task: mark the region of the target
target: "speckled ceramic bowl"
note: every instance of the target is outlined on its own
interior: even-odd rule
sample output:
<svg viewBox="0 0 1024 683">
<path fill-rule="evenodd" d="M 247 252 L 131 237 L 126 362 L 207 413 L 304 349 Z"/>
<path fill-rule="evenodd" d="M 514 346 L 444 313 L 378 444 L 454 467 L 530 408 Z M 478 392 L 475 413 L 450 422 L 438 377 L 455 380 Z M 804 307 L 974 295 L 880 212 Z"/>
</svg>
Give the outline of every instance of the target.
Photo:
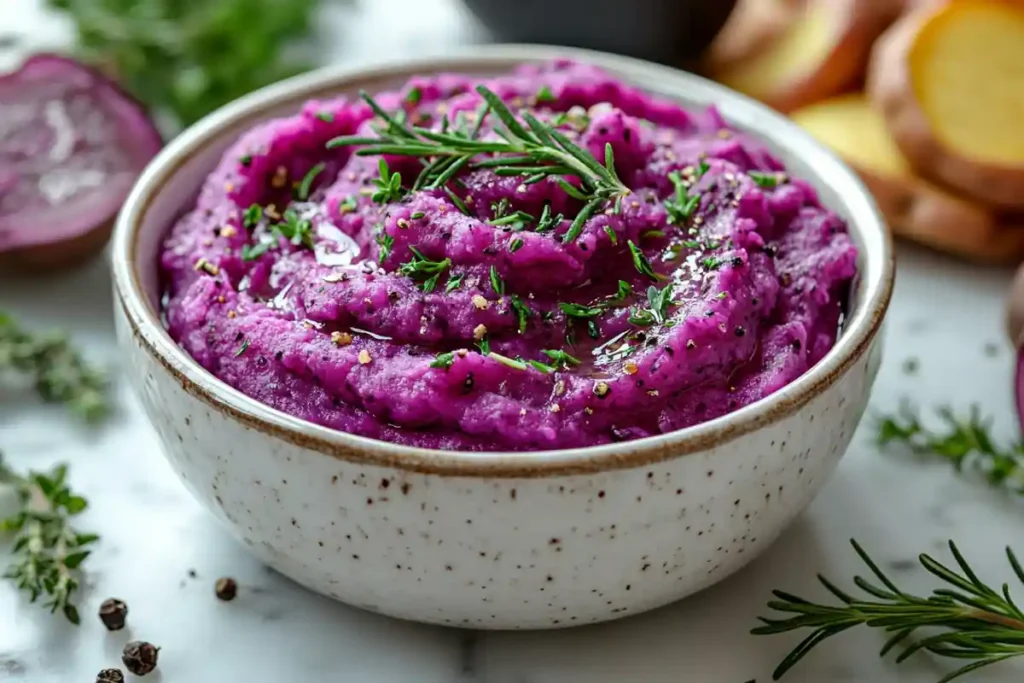
<svg viewBox="0 0 1024 683">
<path fill-rule="evenodd" d="M 834 469 L 862 415 L 880 359 L 879 329 L 889 300 L 893 277 L 892 251 L 884 225 L 868 193 L 848 168 L 781 116 L 718 85 L 669 68 L 599 53 L 520 46 L 478 48 L 464 55 L 354 70 L 338 67 L 317 71 L 256 92 L 209 116 L 171 142 L 143 174 L 119 218 L 113 244 L 117 325 L 131 379 L 176 471 L 194 494 L 266 563 L 314 590 L 365 609 L 414 620 L 479 628 L 541 628 L 593 623 L 638 613 L 684 597 L 728 576 L 764 550 L 811 500 Z M 844 332 L 833 350 L 813 369 L 771 397 L 715 420 L 678 432 L 615 445 L 536 453 L 459 453 L 402 447 L 338 432 L 306 422 L 256 402 L 209 375 L 170 339 L 160 322 L 157 255 L 162 238 L 231 141 L 257 121 L 297 109 L 308 98 L 396 86 L 412 74 L 451 70 L 485 74 L 503 71 L 518 63 L 561 55 L 593 62 L 636 84 L 694 105 L 717 104 L 729 120 L 768 141 L 795 173 L 813 180 L 827 205 L 846 215 L 862 255 Z"/>
</svg>

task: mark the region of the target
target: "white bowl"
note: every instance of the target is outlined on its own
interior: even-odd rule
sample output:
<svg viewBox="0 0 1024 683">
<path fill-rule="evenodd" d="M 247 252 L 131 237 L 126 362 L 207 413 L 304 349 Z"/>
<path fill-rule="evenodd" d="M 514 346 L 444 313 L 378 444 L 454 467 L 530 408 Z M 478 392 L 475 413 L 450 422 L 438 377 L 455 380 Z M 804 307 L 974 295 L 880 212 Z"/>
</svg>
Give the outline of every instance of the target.
<svg viewBox="0 0 1024 683">
<path fill-rule="evenodd" d="M 762 552 L 812 499 L 842 456 L 863 413 L 880 359 L 879 332 L 893 282 L 892 250 L 883 221 L 865 188 L 847 167 L 779 114 L 709 81 L 662 66 L 588 51 L 524 46 L 477 48 L 458 56 L 355 69 L 330 67 L 260 90 L 212 114 L 172 141 L 144 172 L 119 218 L 112 246 L 119 341 L 130 363 L 130 376 L 178 474 L 195 495 L 265 562 L 313 590 L 365 609 L 418 621 L 485 628 L 547 628 L 592 623 L 634 614 L 674 601 L 723 579 Z M 445 71 L 494 74 L 520 63 L 560 56 L 594 63 L 635 84 L 697 107 L 715 103 L 730 121 L 767 141 L 794 174 L 810 179 L 827 205 L 845 216 L 860 253 L 859 270 L 842 335 L 827 356 L 804 375 L 770 397 L 725 416 L 678 432 L 614 445 L 534 453 L 469 453 L 410 448 L 343 433 L 303 421 L 252 400 L 209 374 L 172 341 L 160 321 L 157 259 L 162 239 L 229 144 L 257 121 L 296 111 L 305 99 L 397 86 L 412 74 Z"/>
</svg>

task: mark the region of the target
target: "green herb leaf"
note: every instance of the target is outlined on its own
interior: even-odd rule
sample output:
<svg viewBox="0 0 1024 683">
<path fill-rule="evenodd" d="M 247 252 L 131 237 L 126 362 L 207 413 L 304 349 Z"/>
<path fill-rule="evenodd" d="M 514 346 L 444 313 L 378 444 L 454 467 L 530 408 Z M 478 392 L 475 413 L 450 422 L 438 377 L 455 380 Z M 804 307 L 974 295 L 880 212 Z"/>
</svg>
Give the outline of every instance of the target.
<svg viewBox="0 0 1024 683">
<path fill-rule="evenodd" d="M 520 249 L 524 244 L 523 240 L 519 238 L 515 238 L 509 242 L 509 252 L 514 253 Z"/>
<path fill-rule="evenodd" d="M 490 281 L 492 288 L 497 295 L 500 296 L 504 295 L 505 291 L 505 285 L 494 265 L 490 266 Z"/>
<path fill-rule="evenodd" d="M 617 246 L 618 242 L 618 237 L 614 230 L 611 226 L 606 224 L 603 229 L 606 234 L 609 238 L 613 246 Z"/>
<path fill-rule="evenodd" d="M 313 183 L 319 174 L 322 173 L 326 166 L 325 162 L 320 162 L 312 167 L 305 175 L 297 188 L 296 195 L 298 199 L 304 201 L 308 199 Z"/>
<path fill-rule="evenodd" d="M 401 176 L 399 172 L 390 173 L 387 162 L 382 158 L 379 162 L 379 177 L 374 180 L 374 184 L 376 189 L 370 197 L 374 202 L 380 204 L 386 204 L 400 200 L 403 193 L 401 182 Z"/>
<path fill-rule="evenodd" d="M 315 115 L 318 120 L 328 123 L 332 123 L 334 121 L 334 117 L 333 113 L 325 111 L 318 111 Z"/>
<path fill-rule="evenodd" d="M 551 102 L 557 100 L 549 86 L 543 85 L 537 92 L 535 96 L 535 101 L 538 103 Z"/>
<path fill-rule="evenodd" d="M 413 255 L 411 260 L 399 266 L 399 273 L 422 283 L 420 288 L 426 293 L 432 292 L 436 286 L 438 279 L 451 265 L 451 261 L 448 257 L 440 261 L 433 261 L 427 258 L 415 247 L 409 247 Z"/>
<path fill-rule="evenodd" d="M 242 343 L 240 347 L 238 348 L 234 354 L 235 357 L 238 357 L 244 354 L 244 352 L 248 349 L 250 345 L 250 339 L 245 339 Z"/>
<path fill-rule="evenodd" d="M 248 244 L 243 244 L 241 251 L 241 256 L 242 260 L 247 262 L 255 260 L 269 251 L 274 246 L 273 242 L 266 241 L 262 241 L 252 245 Z"/>
<path fill-rule="evenodd" d="M 632 240 L 628 240 L 628 245 L 633 261 L 634 266 L 638 272 L 654 279 L 659 279 L 647 258 L 636 244 Z"/>
<path fill-rule="evenodd" d="M 378 258 L 378 263 L 382 263 L 389 257 L 395 241 L 394 237 L 387 233 L 382 231 L 377 237 L 376 241 L 380 248 Z"/>
<path fill-rule="evenodd" d="M 565 315 L 571 318 L 587 319 L 595 317 L 601 314 L 603 310 L 601 307 L 584 306 L 579 304 L 561 302 L 559 307 Z"/>
<path fill-rule="evenodd" d="M 772 189 L 785 182 L 785 174 L 774 172 L 748 171 L 748 175 L 755 184 L 762 188 Z"/>
<path fill-rule="evenodd" d="M 459 288 L 464 278 L 464 274 L 459 274 L 451 276 L 445 288 L 445 292 L 449 293 Z"/>
<path fill-rule="evenodd" d="M 251 229 L 257 225 L 262 218 L 263 212 L 263 208 L 258 204 L 254 203 L 247 208 L 243 215 L 243 226 L 247 229 Z"/>
<path fill-rule="evenodd" d="M 454 352 L 446 352 L 437 355 L 434 361 L 430 365 L 431 368 L 438 368 L 447 369 L 451 367 L 454 362 L 455 355 Z"/>
<path fill-rule="evenodd" d="M 529 318 L 532 312 L 528 306 L 516 295 L 512 295 L 511 300 L 511 305 L 513 310 L 517 317 L 518 323 L 518 330 L 521 334 L 527 329 Z"/>
<path fill-rule="evenodd" d="M 564 351 L 559 349 L 545 349 L 545 350 L 540 351 L 554 362 L 555 367 L 559 367 L 566 368 L 579 365 L 581 361 Z"/>
<path fill-rule="evenodd" d="M 486 336 L 484 338 L 477 342 L 476 341 L 476 345 L 482 355 L 489 355 L 491 352 L 489 340 Z"/>
</svg>

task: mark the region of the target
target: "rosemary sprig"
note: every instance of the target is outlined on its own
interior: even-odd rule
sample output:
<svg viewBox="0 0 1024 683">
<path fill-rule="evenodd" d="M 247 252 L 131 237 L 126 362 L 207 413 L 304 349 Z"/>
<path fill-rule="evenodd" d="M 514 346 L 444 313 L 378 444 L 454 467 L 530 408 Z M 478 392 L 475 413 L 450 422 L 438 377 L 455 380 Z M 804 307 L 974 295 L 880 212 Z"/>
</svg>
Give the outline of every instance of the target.
<svg viewBox="0 0 1024 683">
<path fill-rule="evenodd" d="M 942 407 L 937 410 L 943 429 L 932 430 L 921 423 L 918 411 L 909 402 L 904 402 L 897 413 L 881 417 L 877 423 L 879 445 L 886 446 L 895 443 L 902 443 L 916 453 L 936 457 L 950 462 L 959 473 L 967 469 L 981 473 L 991 485 L 1024 494 L 1024 443 L 1019 442 L 1005 447 L 996 445 L 991 436 L 992 419 L 982 417 L 979 406 L 973 405 L 967 418 L 957 417 L 950 407 Z"/>
<path fill-rule="evenodd" d="M 87 421 L 95 422 L 106 416 L 109 408 L 106 396 L 107 380 L 101 371 L 89 365 L 74 348 L 68 338 L 59 334 L 34 335 L 20 328 L 10 315 L 0 311 L 0 377 L 8 370 L 31 377 L 38 393 L 44 401 L 64 404 Z"/>
<path fill-rule="evenodd" d="M 921 650 L 970 663 L 944 676 L 938 683 L 945 683 L 987 666 L 1024 655 L 1024 615 L 1012 599 L 1006 582 L 997 591 L 980 580 L 951 540 L 949 546 L 959 570 L 944 565 L 926 554 L 918 556 L 923 568 L 946 584 L 926 597 L 911 595 L 898 588 L 855 541 L 851 541 L 856 552 L 882 585 L 878 585 L 858 576 L 854 578 L 855 585 L 875 599 L 852 597 L 819 574 L 818 579 L 826 589 L 840 601 L 839 605 L 818 604 L 781 591 L 773 591 L 778 600 L 767 603 L 769 608 L 792 616 L 781 619 L 760 618 L 764 625 L 752 630 L 755 635 L 769 635 L 804 629 L 813 630 L 776 668 L 772 678 L 778 680 L 813 648 L 827 639 L 855 626 L 863 625 L 892 634 L 880 650 L 881 657 L 898 646 L 903 649 L 896 659 L 899 663 Z M 1006 548 L 1007 558 L 1016 577 L 1024 584 L 1024 570 L 1011 549 Z M 925 637 L 909 642 L 922 628 L 930 632 Z"/>
<path fill-rule="evenodd" d="M 440 277 L 451 265 L 451 258 L 446 258 L 440 261 L 433 261 L 424 256 L 416 247 L 410 247 L 413 256 L 410 260 L 399 267 L 399 273 L 421 282 L 422 292 L 429 293 L 435 289 Z"/>
<path fill-rule="evenodd" d="M 11 580 L 35 602 L 42 596 L 47 597 L 43 605 L 53 613 L 59 611 L 74 624 L 79 624 L 79 615 L 72 597 L 80 584 L 74 573 L 91 552 L 86 547 L 98 540 L 98 535 L 79 533 L 71 527 L 70 518 L 82 512 L 87 506 L 87 500 L 71 491 L 66 482 L 67 467 L 61 464 L 48 473 L 31 472 L 23 476 L 14 472 L 0 460 L 0 483 L 13 487 L 19 502 L 19 509 L 14 515 L 0 522 L 0 531 L 14 532 L 12 560 L 3 577 Z"/>
<path fill-rule="evenodd" d="M 603 164 L 553 126 L 542 122 L 528 112 L 522 112 L 519 119 L 494 92 L 479 85 L 476 89 L 486 104 L 478 113 L 475 129 L 467 132 L 442 124 L 442 132 L 410 125 L 387 112 L 365 92 L 360 95 L 384 123 L 378 137 L 340 136 L 328 142 L 327 147 L 358 146 L 356 154 L 367 156 L 386 154 L 421 158 L 424 166 L 412 189 L 443 189 L 457 172 L 467 167 L 488 168 L 498 176 L 523 176 L 526 186 L 553 176 L 567 193 L 584 203 L 584 207 L 563 238 L 566 242 L 574 240 L 580 233 L 583 223 L 607 201 L 617 200 L 629 194 L 631 190 L 617 177 L 611 145 L 606 145 Z M 484 117 L 492 112 L 502 124 L 494 129 L 500 139 L 480 140 L 476 138 Z M 572 185 L 565 177 L 578 177 L 581 186 Z"/>
</svg>

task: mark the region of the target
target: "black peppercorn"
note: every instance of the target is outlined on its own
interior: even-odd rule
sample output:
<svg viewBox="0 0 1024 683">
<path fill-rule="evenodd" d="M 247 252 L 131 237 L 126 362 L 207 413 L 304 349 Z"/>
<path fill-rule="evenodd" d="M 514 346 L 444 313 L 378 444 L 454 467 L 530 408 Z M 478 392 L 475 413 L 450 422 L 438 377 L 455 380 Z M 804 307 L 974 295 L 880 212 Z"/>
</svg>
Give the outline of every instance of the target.
<svg viewBox="0 0 1024 683">
<path fill-rule="evenodd" d="M 125 625 L 128 609 L 126 603 L 116 598 L 109 598 L 100 605 L 98 615 L 108 630 L 113 631 L 122 629 Z"/>
<path fill-rule="evenodd" d="M 122 661 L 128 670 L 135 675 L 142 676 L 147 674 L 154 670 L 157 665 L 159 648 L 145 641 L 132 641 L 125 646 L 122 655 Z"/>
<path fill-rule="evenodd" d="M 234 599 L 237 594 L 237 583 L 233 578 L 227 577 L 222 577 L 217 580 L 215 586 L 215 594 L 220 600 L 229 601 Z"/>
<path fill-rule="evenodd" d="M 96 679 L 96 683 L 124 683 L 125 680 L 123 672 L 119 669 L 104 669 L 99 672 Z"/>
</svg>

